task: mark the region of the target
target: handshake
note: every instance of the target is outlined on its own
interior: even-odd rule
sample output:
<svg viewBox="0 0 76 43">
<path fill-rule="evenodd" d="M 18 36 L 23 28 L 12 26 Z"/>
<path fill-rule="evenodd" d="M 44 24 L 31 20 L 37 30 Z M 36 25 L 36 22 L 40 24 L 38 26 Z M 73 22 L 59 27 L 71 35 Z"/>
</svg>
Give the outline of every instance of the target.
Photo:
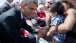
<svg viewBox="0 0 76 43">
<path fill-rule="evenodd" d="M 44 37 L 43 34 L 44 33 L 38 32 L 40 33 L 36 34 L 38 39 L 38 42 L 35 43 L 49 43 L 49 42 L 42 38 Z M 46 31 L 44 30 L 38 30 L 41 31 Z"/>
</svg>

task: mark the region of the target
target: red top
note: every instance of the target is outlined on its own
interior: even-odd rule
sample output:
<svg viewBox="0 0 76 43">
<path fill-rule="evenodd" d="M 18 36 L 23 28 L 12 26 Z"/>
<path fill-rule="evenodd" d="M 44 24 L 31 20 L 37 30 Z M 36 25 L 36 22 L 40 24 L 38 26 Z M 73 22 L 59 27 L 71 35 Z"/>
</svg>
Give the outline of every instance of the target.
<svg viewBox="0 0 76 43">
<path fill-rule="evenodd" d="M 38 15 L 38 17 L 43 18 L 47 17 L 46 16 L 44 12 L 42 13 L 37 13 Z M 41 20 L 38 20 L 38 22 L 41 22 Z"/>
</svg>

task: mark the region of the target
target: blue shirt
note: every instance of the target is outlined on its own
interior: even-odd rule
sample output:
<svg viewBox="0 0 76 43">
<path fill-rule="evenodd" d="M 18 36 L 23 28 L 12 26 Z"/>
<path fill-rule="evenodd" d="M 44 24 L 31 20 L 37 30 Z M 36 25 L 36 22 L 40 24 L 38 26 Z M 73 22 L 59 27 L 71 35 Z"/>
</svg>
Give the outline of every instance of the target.
<svg viewBox="0 0 76 43">
<path fill-rule="evenodd" d="M 58 15 L 54 17 L 53 17 L 51 21 L 51 24 L 54 26 L 58 26 L 62 23 L 64 22 L 64 16 L 62 15 Z"/>
<path fill-rule="evenodd" d="M 52 26 L 56 26 L 57 27 L 64 22 L 64 16 L 62 15 L 58 15 L 54 17 L 53 17 L 51 21 Z M 66 33 L 57 33 L 59 34 L 54 34 L 54 37 L 53 38 L 56 43 L 62 43 L 64 40 L 66 36 Z"/>
</svg>

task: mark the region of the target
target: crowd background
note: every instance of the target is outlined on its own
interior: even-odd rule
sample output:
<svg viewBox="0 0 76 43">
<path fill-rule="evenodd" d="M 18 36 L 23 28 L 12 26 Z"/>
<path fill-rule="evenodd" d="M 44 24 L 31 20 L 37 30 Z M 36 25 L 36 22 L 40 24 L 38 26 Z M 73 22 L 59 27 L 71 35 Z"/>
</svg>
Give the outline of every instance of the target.
<svg viewBox="0 0 76 43">
<path fill-rule="evenodd" d="M 76 0 L 75 1 L 73 0 L 19 0 L 19 2 L 13 3 L 11 3 L 15 0 L 5 0 L 4 4 L 0 7 L 0 43 L 43 43 L 41 42 L 46 43 L 76 43 Z"/>
</svg>

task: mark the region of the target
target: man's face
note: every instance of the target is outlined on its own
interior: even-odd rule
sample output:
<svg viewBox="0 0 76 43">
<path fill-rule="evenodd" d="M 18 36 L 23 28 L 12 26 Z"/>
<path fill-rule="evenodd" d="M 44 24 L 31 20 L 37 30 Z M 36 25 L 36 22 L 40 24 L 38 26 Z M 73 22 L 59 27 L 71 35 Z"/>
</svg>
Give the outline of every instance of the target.
<svg viewBox="0 0 76 43">
<path fill-rule="evenodd" d="M 16 3 L 15 6 L 18 7 L 19 7 L 19 3 Z"/>
<path fill-rule="evenodd" d="M 9 1 L 11 3 L 14 1 L 12 0 L 6 0 Z"/>
<path fill-rule="evenodd" d="M 32 2 L 28 5 L 26 6 L 28 7 L 25 6 L 24 12 L 30 15 L 31 14 L 33 14 L 36 10 L 36 4 Z"/>
<path fill-rule="evenodd" d="M 51 0 L 46 0 L 45 5 L 46 6 L 48 6 L 52 4 L 54 2 Z"/>
</svg>

